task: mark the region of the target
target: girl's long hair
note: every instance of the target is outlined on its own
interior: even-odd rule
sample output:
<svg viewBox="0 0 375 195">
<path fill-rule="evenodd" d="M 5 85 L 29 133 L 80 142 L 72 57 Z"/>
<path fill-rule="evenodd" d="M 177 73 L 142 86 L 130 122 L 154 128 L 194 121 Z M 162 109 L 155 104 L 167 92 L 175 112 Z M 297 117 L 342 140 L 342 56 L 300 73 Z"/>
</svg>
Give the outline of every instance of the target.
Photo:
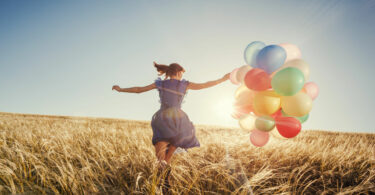
<svg viewBox="0 0 375 195">
<path fill-rule="evenodd" d="M 169 77 L 177 75 L 178 72 L 181 71 L 185 72 L 184 68 L 180 65 L 177 63 L 171 63 L 169 66 L 161 64 L 157 64 L 155 63 L 154 65 L 159 73 L 158 75 L 161 76 L 164 74 L 165 74 L 165 79 L 167 79 Z"/>
</svg>

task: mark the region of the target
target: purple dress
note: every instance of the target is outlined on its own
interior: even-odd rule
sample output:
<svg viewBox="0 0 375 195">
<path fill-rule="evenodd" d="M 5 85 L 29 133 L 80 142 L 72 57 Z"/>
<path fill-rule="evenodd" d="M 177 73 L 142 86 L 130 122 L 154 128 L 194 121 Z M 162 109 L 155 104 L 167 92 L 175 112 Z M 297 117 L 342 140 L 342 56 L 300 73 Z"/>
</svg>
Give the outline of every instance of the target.
<svg viewBox="0 0 375 195">
<path fill-rule="evenodd" d="M 189 81 L 184 79 L 180 81 L 175 79 L 163 80 L 162 81 L 160 77 L 155 80 L 156 87 L 158 88 L 161 106 L 159 110 L 154 114 L 152 118 L 151 125 L 153 132 L 152 144 L 154 145 L 160 141 L 164 141 L 168 142 L 174 146 L 184 148 L 200 147 L 200 144 L 195 135 L 195 128 L 193 124 L 190 120 L 185 112 L 181 110 L 181 104 L 186 92 Z"/>
</svg>

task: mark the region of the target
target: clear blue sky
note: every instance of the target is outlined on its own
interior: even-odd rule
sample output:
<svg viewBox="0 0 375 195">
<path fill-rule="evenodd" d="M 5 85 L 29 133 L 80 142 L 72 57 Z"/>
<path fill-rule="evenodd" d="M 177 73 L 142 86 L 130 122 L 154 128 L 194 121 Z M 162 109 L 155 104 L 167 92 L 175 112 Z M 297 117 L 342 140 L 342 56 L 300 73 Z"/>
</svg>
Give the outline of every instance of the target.
<svg viewBox="0 0 375 195">
<path fill-rule="evenodd" d="M 9 112 L 61 115 L 110 117 L 143 120 L 149 120 L 159 107 L 157 90 L 140 94 L 118 93 L 111 90 L 112 85 L 118 84 L 122 87 L 141 86 L 151 84 L 158 76 L 152 65 L 153 60 L 167 64 L 178 61 L 187 70 L 183 78 L 195 82 L 203 82 L 219 78 L 231 70 L 244 64 L 243 51 L 248 43 L 259 40 L 269 44 L 276 44 L 286 42 L 298 45 L 302 51 L 303 59 L 309 63 L 311 69 L 310 80 L 316 82 L 320 88 L 320 95 L 314 102 L 309 120 L 303 124 L 303 129 L 314 129 L 361 132 L 375 132 L 374 122 L 375 96 L 375 53 L 375 1 L 344 1 L 338 0 L 304 1 L 142 1 L 10 1 L 2 0 L 0 4 L 0 111 Z M 231 118 L 220 103 L 233 99 L 236 86 L 227 82 L 205 90 L 188 92 L 183 108 L 194 124 L 207 124 L 237 126 L 237 120 Z"/>
</svg>

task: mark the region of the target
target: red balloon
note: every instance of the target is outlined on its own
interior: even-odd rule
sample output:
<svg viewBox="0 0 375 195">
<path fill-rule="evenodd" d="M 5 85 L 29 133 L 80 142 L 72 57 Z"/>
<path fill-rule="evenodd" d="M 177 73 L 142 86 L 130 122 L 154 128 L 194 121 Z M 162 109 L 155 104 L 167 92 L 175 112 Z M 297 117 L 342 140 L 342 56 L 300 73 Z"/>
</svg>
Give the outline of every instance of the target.
<svg viewBox="0 0 375 195">
<path fill-rule="evenodd" d="M 261 91 L 269 89 L 272 87 L 271 84 L 271 77 L 263 70 L 258 68 L 254 68 L 247 72 L 247 73 L 245 76 L 244 81 L 245 85 L 250 89 L 257 91 Z"/>
<path fill-rule="evenodd" d="M 301 129 L 301 124 L 299 120 L 293 117 L 276 117 L 275 121 L 277 130 L 280 134 L 281 135 L 286 138 L 290 138 L 294 137 L 300 133 Z"/>
<path fill-rule="evenodd" d="M 282 112 L 280 108 L 279 110 L 272 114 L 271 117 L 275 119 L 278 117 L 284 116 L 282 114 Z"/>
</svg>

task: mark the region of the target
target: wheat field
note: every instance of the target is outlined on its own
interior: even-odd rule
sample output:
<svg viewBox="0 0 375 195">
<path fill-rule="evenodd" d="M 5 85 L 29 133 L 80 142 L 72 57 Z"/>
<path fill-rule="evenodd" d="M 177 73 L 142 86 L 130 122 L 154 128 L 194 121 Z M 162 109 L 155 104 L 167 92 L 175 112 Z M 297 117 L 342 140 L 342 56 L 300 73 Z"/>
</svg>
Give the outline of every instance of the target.
<svg viewBox="0 0 375 195">
<path fill-rule="evenodd" d="M 152 132 L 149 121 L 135 121 L 119 119 L 74 117 L 0 113 L 0 193 L 51 194 L 161 194 L 160 186 L 165 174 L 158 172 L 154 149 L 151 143 Z M 341 194 L 375 194 L 375 134 L 347 133 L 304 130 L 295 138 L 287 140 L 282 139 L 278 136 L 273 136 L 268 144 L 261 148 L 253 147 L 249 141 L 249 132 L 240 129 L 212 126 L 196 125 L 197 133 L 201 146 L 173 156 L 170 194 Z"/>
</svg>

